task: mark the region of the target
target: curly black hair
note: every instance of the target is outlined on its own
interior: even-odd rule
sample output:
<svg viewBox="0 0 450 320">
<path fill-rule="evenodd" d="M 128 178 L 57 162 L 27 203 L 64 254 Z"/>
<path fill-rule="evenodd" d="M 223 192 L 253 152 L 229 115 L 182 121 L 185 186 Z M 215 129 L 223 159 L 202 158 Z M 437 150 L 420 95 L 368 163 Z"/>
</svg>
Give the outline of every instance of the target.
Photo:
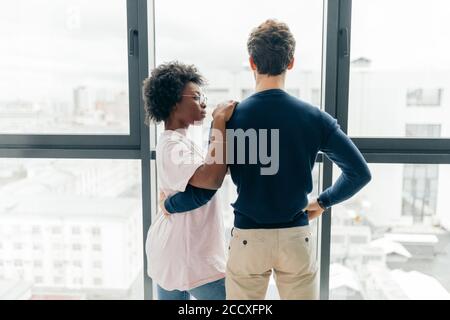
<svg viewBox="0 0 450 320">
<path fill-rule="evenodd" d="M 205 80 L 194 65 L 186 65 L 177 61 L 173 61 L 160 65 L 151 72 L 151 76 L 144 81 L 143 86 L 143 96 L 145 112 L 145 122 L 148 126 L 151 120 L 157 122 L 164 121 L 168 119 L 176 103 L 180 102 L 182 98 L 182 93 L 186 85 L 190 82 L 192 82 L 200 86 L 205 84 Z"/>
</svg>

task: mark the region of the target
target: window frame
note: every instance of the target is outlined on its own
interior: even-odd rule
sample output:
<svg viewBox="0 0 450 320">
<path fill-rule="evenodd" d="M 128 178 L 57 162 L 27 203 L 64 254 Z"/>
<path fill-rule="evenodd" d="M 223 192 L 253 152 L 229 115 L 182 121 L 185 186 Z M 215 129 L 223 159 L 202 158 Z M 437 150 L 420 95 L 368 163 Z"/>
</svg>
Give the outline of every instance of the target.
<svg viewBox="0 0 450 320">
<path fill-rule="evenodd" d="M 130 29 L 137 30 L 137 54 L 128 59 L 129 95 L 130 135 L 10 135 L 0 134 L 0 158 L 50 158 L 79 159 L 134 159 L 141 160 L 142 202 L 142 243 L 145 243 L 147 231 L 152 221 L 151 214 L 157 207 L 155 154 L 156 136 L 157 129 L 155 125 L 146 126 L 144 122 L 145 117 L 141 95 L 141 83 L 149 75 L 149 68 L 155 68 L 155 19 L 154 0 L 127 0 L 127 34 Z M 324 0 L 321 104 L 325 111 L 337 119 L 343 131 L 347 133 L 349 83 L 352 0 Z M 429 164 L 450 164 L 450 139 L 440 138 L 431 139 L 409 138 L 372 138 L 351 137 L 364 156 L 368 163 Z M 331 233 L 331 208 L 318 221 L 318 241 L 320 269 L 320 299 L 329 299 L 329 277 Z M 319 185 L 319 190 L 323 190 L 332 185 L 333 170 L 332 161 L 320 154 L 317 161 L 323 163 Z M 143 245 L 143 267 L 144 299 L 153 299 L 153 283 L 146 273 L 148 263 Z"/>
<path fill-rule="evenodd" d="M 154 28 L 152 24 L 154 20 L 154 0 L 126 0 L 127 16 L 127 31 L 128 50 L 130 43 L 130 35 L 134 36 L 134 48 L 136 53 L 132 56 L 128 55 L 129 116 L 130 131 L 128 135 L 39 135 L 0 134 L 0 158 L 60 159 L 111 159 L 126 160 L 130 159 L 141 160 L 142 202 L 142 240 L 145 244 L 147 231 L 151 223 L 151 205 L 157 202 L 150 198 L 152 184 L 150 179 L 154 179 L 155 172 L 151 172 L 150 161 L 154 153 L 150 149 L 150 141 L 154 131 L 144 123 L 145 114 L 141 97 L 141 83 L 149 76 L 149 63 L 154 68 Z M 147 264 L 145 253 L 145 246 L 143 246 L 143 269 L 142 280 L 144 284 L 144 299 L 152 299 L 153 295 L 151 291 L 152 283 L 146 274 Z M 148 37 L 148 28 L 152 38 Z M 148 26 L 148 15 L 151 24 Z"/>
<path fill-rule="evenodd" d="M 325 62 L 327 72 L 332 72 L 332 79 L 326 78 L 325 110 L 337 119 L 343 131 L 348 133 L 348 119 L 349 107 L 348 103 L 350 66 L 352 0 L 326 0 L 332 16 L 336 14 L 335 18 L 328 16 L 328 22 L 326 40 L 330 55 Z M 403 164 L 450 164 L 450 138 L 391 138 L 357 137 L 349 136 L 359 149 L 368 163 Z M 321 299 L 329 300 L 329 275 L 331 235 L 331 218 L 332 208 L 321 217 L 321 270 L 320 295 Z M 323 190 L 332 185 L 333 167 L 331 161 L 324 157 Z M 348 29 L 347 37 L 343 36 L 342 30 Z"/>
</svg>

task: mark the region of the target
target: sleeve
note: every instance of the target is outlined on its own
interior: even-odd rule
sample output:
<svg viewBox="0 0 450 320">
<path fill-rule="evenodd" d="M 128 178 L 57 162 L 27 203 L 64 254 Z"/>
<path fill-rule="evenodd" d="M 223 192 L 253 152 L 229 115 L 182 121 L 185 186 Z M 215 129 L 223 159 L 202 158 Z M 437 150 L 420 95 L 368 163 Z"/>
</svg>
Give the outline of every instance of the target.
<svg viewBox="0 0 450 320">
<path fill-rule="evenodd" d="M 188 184 L 184 192 L 180 192 L 167 198 L 164 203 L 166 210 L 170 213 L 182 213 L 187 211 L 191 211 L 200 207 L 201 207 L 210 201 L 215 194 L 217 190 L 213 190 L 198 188 Z"/>
<path fill-rule="evenodd" d="M 204 159 L 195 149 L 193 144 L 190 145 L 182 141 L 169 141 L 163 149 L 162 166 L 163 171 L 161 175 L 167 185 L 173 190 L 183 192 L 197 169 L 204 163 Z"/>
<path fill-rule="evenodd" d="M 354 195 L 366 185 L 371 179 L 371 174 L 366 162 L 361 153 L 350 139 L 340 128 L 336 120 L 326 113 L 322 111 L 322 140 L 320 150 L 343 171 L 335 183 L 320 194 L 319 198 L 326 207 L 332 206 L 348 199 Z"/>
</svg>

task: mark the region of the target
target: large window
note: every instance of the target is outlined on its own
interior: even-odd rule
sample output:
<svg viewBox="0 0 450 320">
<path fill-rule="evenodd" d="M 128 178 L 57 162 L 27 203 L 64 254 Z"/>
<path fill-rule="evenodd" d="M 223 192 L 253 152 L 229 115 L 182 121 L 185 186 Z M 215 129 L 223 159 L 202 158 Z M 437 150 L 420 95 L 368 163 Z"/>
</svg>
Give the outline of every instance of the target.
<svg viewBox="0 0 450 320">
<path fill-rule="evenodd" d="M 288 23 L 297 40 L 296 65 L 287 75 L 286 91 L 330 113 L 350 135 L 371 164 L 373 180 L 363 191 L 314 222 L 313 229 L 319 239 L 317 253 L 321 268 L 321 298 L 340 299 L 450 298 L 449 264 L 450 220 L 445 202 L 450 178 L 450 104 L 449 2 L 445 0 L 373 0 L 230 1 L 118 0 L 53 0 L 31 1 L 1 1 L 0 13 L 0 299 L 107 299 L 152 298 L 152 284 L 145 274 L 146 261 L 142 246 L 153 215 L 157 212 L 157 185 L 154 152 L 160 128 L 144 126 L 140 86 L 154 64 L 175 60 L 196 65 L 209 82 L 206 88 L 209 116 L 202 127 L 192 128 L 191 136 L 200 146 L 205 147 L 213 108 L 220 100 L 234 99 L 241 100 L 253 94 L 254 80 L 248 66 L 246 42 L 251 29 L 271 17 Z M 337 178 L 339 171 L 324 157 L 323 162 L 315 167 L 313 198 Z M 227 235 L 233 220 L 230 204 L 236 197 L 234 184 L 227 178 L 220 193 Z M 268 298 L 277 298 L 273 280 L 269 287 Z"/>
<path fill-rule="evenodd" d="M 199 146 L 206 146 L 210 126 L 211 114 L 218 102 L 231 99 L 242 100 L 254 93 L 254 79 L 249 67 L 248 56 L 246 45 L 251 30 L 272 16 L 288 24 L 297 41 L 296 59 L 297 63 L 292 72 L 288 72 L 286 90 L 291 94 L 310 102 L 315 102 L 318 107 L 320 102 L 318 98 L 321 84 L 322 26 L 323 6 L 322 2 L 302 1 L 293 2 L 285 0 L 274 6 L 272 1 L 259 1 L 255 11 L 254 2 L 230 1 L 221 4 L 209 1 L 198 1 L 193 8 L 190 3 L 172 0 L 155 2 L 156 58 L 156 64 L 174 60 L 196 65 L 209 82 L 204 91 L 208 97 L 208 108 L 209 116 L 205 120 L 202 127 L 192 128 L 192 136 Z M 224 183 L 219 195 L 225 198 L 226 225 L 229 230 L 232 224 L 232 213 L 230 204 L 235 198 L 235 188 L 231 180 L 227 178 Z M 225 16 L 232 17 L 233 23 L 229 23 Z M 208 25 L 214 25 L 214 28 L 207 28 Z M 288 5 L 291 10 L 285 10 Z"/>
<path fill-rule="evenodd" d="M 155 2 L 156 58 L 156 64 L 173 60 L 195 64 L 208 80 L 209 84 L 206 90 L 210 108 L 214 107 L 214 103 L 221 99 L 244 99 L 254 91 L 254 79 L 249 67 L 246 43 L 249 35 L 253 28 L 270 18 L 275 18 L 288 24 L 297 41 L 296 62 L 293 70 L 288 72 L 286 87 L 288 92 L 309 102 L 314 102 L 318 105 L 317 93 L 313 89 L 321 88 L 323 3 L 319 1 L 295 1 L 283 0 L 274 5 L 273 1 L 230 1 L 220 3 L 203 0 L 195 2 L 195 7 L 191 3 L 173 0 Z"/>
<path fill-rule="evenodd" d="M 22 0 L 0 4 L 0 139 L 0 299 L 140 299 L 144 297 L 142 231 L 148 228 L 142 212 L 147 210 L 147 197 L 141 196 L 142 190 L 149 191 L 149 180 L 140 178 L 150 171 L 139 162 L 151 156 L 145 133 L 141 142 L 140 103 L 139 96 L 141 79 L 147 75 L 146 42 L 138 43 L 139 37 L 146 38 L 147 29 L 138 27 L 138 17 L 144 18 L 145 1 L 126 0 L 102 1 L 71 0 L 65 1 L 46 0 L 38 2 Z"/>
<path fill-rule="evenodd" d="M 320 100 L 321 74 L 323 7 L 322 1 L 279 1 L 276 5 L 271 1 L 229 1 L 221 3 L 203 0 L 193 3 L 171 0 L 155 2 L 156 56 L 156 64 L 173 60 L 196 65 L 209 82 L 204 91 L 208 97 L 208 116 L 204 122 L 203 127 L 192 128 L 191 135 L 198 145 L 206 146 L 212 111 L 218 102 L 231 99 L 242 100 L 253 94 L 255 85 L 252 72 L 249 67 L 247 48 L 247 39 L 253 28 L 270 18 L 275 18 L 288 24 L 297 41 L 296 62 L 295 68 L 287 73 L 286 91 L 290 94 L 320 107 Z M 218 194 L 224 215 L 225 231 L 228 239 L 233 224 L 234 215 L 230 204 L 236 200 L 236 188 L 230 178 L 226 177 L 223 185 Z M 267 298 L 277 298 L 277 292 L 272 280 Z M 315 193 L 317 193 L 318 177 L 318 164 L 314 173 L 315 181 Z"/>
<path fill-rule="evenodd" d="M 109 0 L 93 1 L 79 0 L 59 1 L 55 0 L 35 1 L 2 1 L 0 5 L 0 50 L 3 54 L 0 63 L 0 133 L 5 134 L 129 134 L 129 122 L 127 2 L 123 0 Z"/>
<path fill-rule="evenodd" d="M 448 2 L 440 0 L 424 1 L 350 1 L 344 1 L 341 14 L 342 28 L 351 28 L 351 56 L 345 56 L 345 67 L 337 75 L 346 82 L 338 93 L 337 118 L 359 147 L 370 164 L 372 179 L 369 185 L 352 198 L 333 208 L 331 217 L 325 217 L 326 224 L 323 231 L 331 235 L 329 286 L 329 299 L 450 299 L 450 284 L 446 269 L 449 264 L 450 217 L 445 204 L 450 160 L 449 150 L 450 116 L 446 95 L 450 85 L 449 78 L 450 63 L 447 43 L 449 24 L 445 14 L 450 8 Z M 332 170 L 333 181 L 339 176 L 340 170 L 334 166 Z M 415 22 L 419 19 L 426 22 L 420 26 Z M 326 243 L 322 248 L 328 249 Z"/>
<path fill-rule="evenodd" d="M 450 299 L 450 281 L 447 270 L 450 260 L 450 216 L 446 196 L 450 174 L 450 165 L 439 165 L 439 170 L 434 171 L 435 165 L 413 165 L 422 167 L 423 172 L 429 171 L 434 172 L 433 182 L 429 183 L 430 177 L 425 175 L 416 175 L 417 193 L 404 186 L 405 181 L 410 175 L 407 168 L 400 164 L 374 164 L 370 166 L 373 178 L 372 182 L 356 196 L 333 209 L 331 237 L 330 295 L 331 299 Z M 434 189 L 425 191 L 418 188 L 429 184 L 433 185 Z M 337 168 L 333 177 L 337 178 L 339 172 Z M 411 193 L 415 195 L 415 199 L 410 201 Z"/>
<path fill-rule="evenodd" d="M 433 0 L 429 1 L 417 0 L 379 1 L 359 0 L 352 2 L 352 16 L 351 53 L 348 130 L 350 135 L 356 137 L 405 137 L 404 127 L 407 122 L 425 121 L 429 123 L 438 123 L 442 125 L 442 138 L 450 138 L 450 100 L 446 98 L 450 90 L 450 57 L 448 43 L 450 24 L 448 17 L 450 3 L 445 0 Z"/>
</svg>

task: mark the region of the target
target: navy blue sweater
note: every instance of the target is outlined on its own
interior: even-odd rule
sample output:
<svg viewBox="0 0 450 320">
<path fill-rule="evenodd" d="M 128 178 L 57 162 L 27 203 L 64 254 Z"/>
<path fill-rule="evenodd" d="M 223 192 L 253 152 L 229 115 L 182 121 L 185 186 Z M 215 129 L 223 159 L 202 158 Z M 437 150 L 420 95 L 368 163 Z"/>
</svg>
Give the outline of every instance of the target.
<svg viewBox="0 0 450 320">
<path fill-rule="evenodd" d="M 342 170 L 342 174 L 332 186 L 321 193 L 319 197 L 325 206 L 329 207 L 350 198 L 369 182 L 371 178 L 370 172 L 364 158 L 350 139 L 342 132 L 336 120 L 324 112 L 294 97 L 279 89 L 272 89 L 254 94 L 239 104 L 227 125 L 227 129 L 241 129 L 256 138 L 257 159 L 248 152 L 251 148 L 250 138 L 246 138 L 245 147 L 239 143 L 237 138 L 227 140 L 229 158 L 232 179 L 237 188 L 238 197 L 233 205 L 235 216 L 234 226 L 243 229 L 264 229 L 294 227 L 308 224 L 307 213 L 303 210 L 308 204 L 307 196 L 312 190 L 312 171 L 318 151 L 322 151 Z M 193 210 L 206 203 L 215 193 L 190 186 L 185 192 L 176 194 L 165 201 L 167 211 L 174 213 Z M 266 132 L 266 136 L 257 133 Z M 266 169 L 266 175 L 262 174 Z"/>
</svg>

